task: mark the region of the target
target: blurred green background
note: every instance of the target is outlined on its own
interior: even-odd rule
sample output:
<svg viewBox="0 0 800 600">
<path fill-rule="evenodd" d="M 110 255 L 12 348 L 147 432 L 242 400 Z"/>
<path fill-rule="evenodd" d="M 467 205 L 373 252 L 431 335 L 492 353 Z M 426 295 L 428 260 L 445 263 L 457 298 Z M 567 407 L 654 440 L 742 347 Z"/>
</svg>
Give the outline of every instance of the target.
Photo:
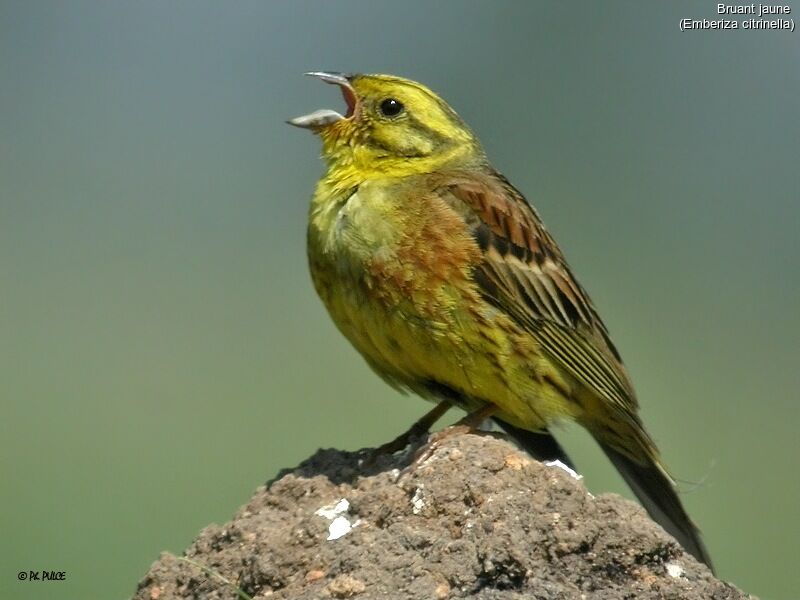
<svg viewBox="0 0 800 600">
<path fill-rule="evenodd" d="M 332 325 L 312 289 L 306 269 L 304 231 L 308 199 L 321 169 L 317 139 L 282 122 L 319 107 L 342 107 L 337 91 L 300 75 L 313 69 L 395 73 L 425 82 L 449 100 L 481 137 L 493 163 L 535 202 L 609 326 L 636 382 L 645 420 L 683 486 L 689 511 L 701 525 L 721 576 L 764 598 L 798 598 L 797 541 L 800 537 L 798 458 L 800 323 L 800 34 L 774 31 L 678 31 L 680 17 L 713 18 L 715 3 L 568 2 L 8 2 L 0 6 L 0 598 L 126 598 L 162 549 L 180 552 L 205 524 L 226 521 L 260 483 L 321 447 L 356 448 L 381 443 L 405 429 L 428 405 L 396 394 L 373 375 Z M 594 491 L 628 491 L 583 433 L 566 427 L 565 440 Z M 17 583 L 17 570 L 66 570 L 66 583 Z"/>
</svg>

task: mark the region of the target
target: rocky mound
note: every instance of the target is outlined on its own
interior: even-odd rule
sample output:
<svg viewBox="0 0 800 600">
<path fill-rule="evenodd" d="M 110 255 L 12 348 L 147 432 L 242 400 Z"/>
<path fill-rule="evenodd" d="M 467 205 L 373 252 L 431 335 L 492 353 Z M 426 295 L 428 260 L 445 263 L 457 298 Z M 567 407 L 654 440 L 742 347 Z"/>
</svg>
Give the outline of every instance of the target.
<svg viewBox="0 0 800 600">
<path fill-rule="evenodd" d="M 467 434 L 444 438 L 429 457 L 406 471 L 412 452 L 380 457 L 369 466 L 368 454 L 323 450 L 259 489 L 229 524 L 207 527 L 181 557 L 163 554 L 139 584 L 134 600 L 201 599 L 297 599 L 350 598 L 436 599 L 455 598 L 494 599 L 729 599 L 750 598 L 732 586 L 714 578 L 708 569 L 687 554 L 635 504 L 615 495 L 591 496 L 582 483 L 564 469 L 535 462 L 506 441 L 490 434 Z"/>
</svg>

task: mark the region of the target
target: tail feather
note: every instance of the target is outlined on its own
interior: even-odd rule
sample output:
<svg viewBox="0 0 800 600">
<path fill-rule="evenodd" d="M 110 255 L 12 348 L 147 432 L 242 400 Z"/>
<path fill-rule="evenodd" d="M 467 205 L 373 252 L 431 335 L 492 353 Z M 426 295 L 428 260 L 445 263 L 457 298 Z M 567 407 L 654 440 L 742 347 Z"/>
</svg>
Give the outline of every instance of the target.
<svg viewBox="0 0 800 600">
<path fill-rule="evenodd" d="M 702 540 L 700 531 L 687 514 L 677 494 L 672 480 L 654 460 L 650 459 L 644 464 L 640 464 L 598 439 L 599 444 L 652 518 L 677 540 L 683 548 L 714 571 L 709 554 Z"/>
</svg>

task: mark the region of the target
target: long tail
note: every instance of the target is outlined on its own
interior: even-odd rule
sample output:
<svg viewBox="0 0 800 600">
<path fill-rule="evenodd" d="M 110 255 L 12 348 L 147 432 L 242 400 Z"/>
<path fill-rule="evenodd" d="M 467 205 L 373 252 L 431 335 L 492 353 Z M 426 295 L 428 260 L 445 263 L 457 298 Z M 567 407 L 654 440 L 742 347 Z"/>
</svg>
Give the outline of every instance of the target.
<svg viewBox="0 0 800 600">
<path fill-rule="evenodd" d="M 650 458 L 650 452 L 641 452 L 647 458 L 640 464 L 596 437 L 597 441 L 651 517 L 678 541 L 683 548 L 714 571 L 709 554 L 701 538 L 700 531 L 687 514 L 676 492 L 673 481 L 662 467 L 658 464 L 657 459 Z"/>
</svg>

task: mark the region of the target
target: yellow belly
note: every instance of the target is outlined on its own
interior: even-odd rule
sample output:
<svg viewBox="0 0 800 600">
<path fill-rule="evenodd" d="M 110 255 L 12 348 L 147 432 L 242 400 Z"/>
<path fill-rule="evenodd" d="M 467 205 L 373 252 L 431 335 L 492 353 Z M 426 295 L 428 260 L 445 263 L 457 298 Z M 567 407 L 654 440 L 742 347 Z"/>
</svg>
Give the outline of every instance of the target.
<svg viewBox="0 0 800 600">
<path fill-rule="evenodd" d="M 502 418 L 519 427 L 536 431 L 559 417 L 577 418 L 577 405 L 566 398 L 571 383 L 540 351 L 533 337 L 516 327 L 509 318 L 481 300 L 466 272 L 437 263 L 437 254 L 426 255 L 418 246 L 427 242 L 441 247 L 442 239 L 415 238 L 415 252 L 403 254 L 404 230 L 411 227 L 393 212 L 381 200 L 381 194 L 362 190 L 324 215 L 313 210 L 308 242 L 310 268 L 316 288 L 336 325 L 379 375 L 395 386 L 423 394 L 431 381 L 462 393 L 468 407 L 488 402 L 496 405 Z M 450 243 L 463 243 L 454 232 L 440 231 L 445 220 L 440 216 L 436 221 L 437 232 Z M 452 255 L 452 251 L 438 249 L 439 254 Z M 413 231 L 420 232 L 420 223 L 413 223 Z"/>
</svg>

